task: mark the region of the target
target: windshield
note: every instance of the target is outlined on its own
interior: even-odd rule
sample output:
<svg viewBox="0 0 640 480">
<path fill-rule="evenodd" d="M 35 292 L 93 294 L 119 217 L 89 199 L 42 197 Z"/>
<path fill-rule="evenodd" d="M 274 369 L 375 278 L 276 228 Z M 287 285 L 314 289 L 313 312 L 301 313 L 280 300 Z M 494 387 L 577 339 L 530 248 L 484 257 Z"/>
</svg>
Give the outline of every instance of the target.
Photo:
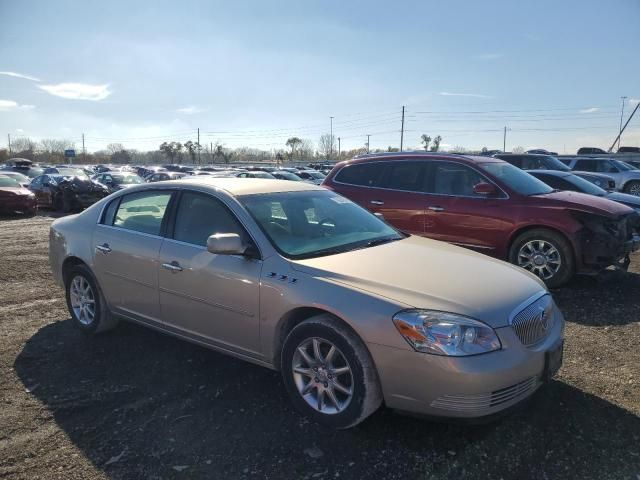
<svg viewBox="0 0 640 480">
<path fill-rule="evenodd" d="M 278 251 L 290 258 L 308 258 L 345 252 L 403 238 L 403 235 L 361 207 L 347 199 L 330 191 L 302 191 L 240 196 L 240 200 Z"/>
<path fill-rule="evenodd" d="M 618 166 L 619 169 L 623 171 L 637 170 L 637 168 L 628 163 L 618 160 L 612 160 L 616 166 Z"/>
<path fill-rule="evenodd" d="M 18 182 L 23 183 L 27 183 L 29 182 L 29 178 L 27 176 L 20 173 L 14 172 L 4 172 L 0 171 L 0 175 L 5 175 L 11 178 L 12 178 Z"/>
<path fill-rule="evenodd" d="M 592 183 L 587 180 L 576 175 L 569 175 L 564 179 L 577 187 L 580 192 L 586 193 L 591 195 L 600 196 L 604 196 L 608 193 L 605 190 Z"/>
<path fill-rule="evenodd" d="M 145 182 L 138 176 L 134 175 L 112 175 L 113 180 L 117 184 L 126 184 L 124 185 L 133 184 L 140 184 Z"/>
<path fill-rule="evenodd" d="M 498 179 L 512 190 L 522 195 L 529 196 L 550 193 L 554 190 L 540 180 L 520 169 L 506 162 L 494 163 L 479 163 L 480 167 Z"/>
<path fill-rule="evenodd" d="M 14 179 L 10 177 L 6 176 L 0 176 L 0 187 L 13 187 L 18 188 L 22 186 Z"/>
<path fill-rule="evenodd" d="M 315 179 L 324 179 L 325 177 L 326 176 L 321 173 L 316 171 L 308 171 L 304 172 L 306 173 L 310 176 Z"/>
<path fill-rule="evenodd" d="M 57 168 L 57 173 L 64 176 L 73 176 L 84 177 L 82 178 L 88 177 L 88 176 L 85 171 L 81 169 L 69 168 Z"/>
<path fill-rule="evenodd" d="M 290 172 L 286 171 L 277 171 L 279 172 L 276 172 L 279 178 L 280 177 L 287 180 L 297 181 L 301 181 L 302 179 L 298 176 Z"/>
<path fill-rule="evenodd" d="M 252 171 L 250 175 L 251 177 L 256 178 L 270 179 L 274 179 L 275 177 L 269 173 L 261 171 Z"/>
<path fill-rule="evenodd" d="M 564 171 L 570 171 L 571 169 L 566 165 L 555 157 L 553 156 L 545 156 L 545 163 L 547 164 L 547 168 L 551 170 Z"/>
<path fill-rule="evenodd" d="M 25 171 L 25 175 L 26 175 L 30 178 L 34 178 L 43 174 L 44 170 L 41 168 L 33 168 L 33 167 Z"/>
</svg>

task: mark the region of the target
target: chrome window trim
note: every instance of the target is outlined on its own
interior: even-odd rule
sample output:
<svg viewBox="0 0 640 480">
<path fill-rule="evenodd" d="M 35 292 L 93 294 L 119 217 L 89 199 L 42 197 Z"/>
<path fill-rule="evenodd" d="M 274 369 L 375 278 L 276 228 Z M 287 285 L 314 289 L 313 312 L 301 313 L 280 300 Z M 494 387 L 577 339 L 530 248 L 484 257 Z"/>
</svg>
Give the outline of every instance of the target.
<svg viewBox="0 0 640 480">
<path fill-rule="evenodd" d="M 336 180 L 341 171 L 346 168 L 353 165 L 351 164 L 345 165 L 338 170 L 331 180 L 332 183 L 354 187 L 406 193 L 426 195 L 429 196 L 440 196 L 458 198 L 465 198 L 487 200 L 485 199 L 506 200 L 510 199 L 510 195 L 506 192 L 503 189 L 474 166 L 461 162 L 456 162 L 449 159 L 438 159 L 426 160 L 430 162 L 436 162 L 440 161 L 459 164 L 469 167 L 490 183 L 496 187 L 499 191 L 503 193 L 504 197 L 468 196 L 470 195 L 456 195 L 416 191 L 410 190 L 403 190 L 388 188 L 374 186 L 360 185 L 342 182 Z M 425 162 L 425 160 L 419 159 L 409 159 L 403 160 L 379 160 L 368 162 L 364 162 L 361 164 L 386 163 L 400 161 L 421 162 Z"/>
<path fill-rule="evenodd" d="M 161 235 L 155 235 L 137 231 L 120 227 L 102 224 L 98 222 L 97 226 L 109 229 L 111 229 L 119 231 L 128 232 L 140 235 L 151 238 L 163 239 L 164 237 Z"/>
</svg>

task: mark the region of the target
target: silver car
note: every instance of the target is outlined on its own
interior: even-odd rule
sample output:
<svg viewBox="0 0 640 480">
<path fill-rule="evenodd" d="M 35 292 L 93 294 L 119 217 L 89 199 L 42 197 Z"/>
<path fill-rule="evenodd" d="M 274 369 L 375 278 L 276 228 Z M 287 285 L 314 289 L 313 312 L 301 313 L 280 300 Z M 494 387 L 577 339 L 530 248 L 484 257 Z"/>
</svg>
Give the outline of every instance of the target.
<svg viewBox="0 0 640 480">
<path fill-rule="evenodd" d="M 616 190 L 636 196 L 640 196 L 640 171 L 631 165 L 619 160 L 608 158 L 599 158 L 578 157 L 574 158 L 562 158 L 563 162 L 569 166 L 572 170 L 591 172 L 603 173 L 615 180 Z"/>
<path fill-rule="evenodd" d="M 545 287 L 534 275 L 504 262 L 445 243 L 403 234 L 341 195 L 308 183 L 257 179 L 194 177 L 184 180 L 141 185 L 117 192 L 79 214 L 55 220 L 50 232 L 50 262 L 55 278 L 64 288 L 73 324 L 89 335 L 113 328 L 123 318 L 280 372 L 294 406 L 316 421 L 338 429 L 356 425 L 384 404 L 393 409 L 445 417 L 483 417 L 500 412 L 530 396 L 559 369 L 562 361 L 564 319 Z"/>
</svg>

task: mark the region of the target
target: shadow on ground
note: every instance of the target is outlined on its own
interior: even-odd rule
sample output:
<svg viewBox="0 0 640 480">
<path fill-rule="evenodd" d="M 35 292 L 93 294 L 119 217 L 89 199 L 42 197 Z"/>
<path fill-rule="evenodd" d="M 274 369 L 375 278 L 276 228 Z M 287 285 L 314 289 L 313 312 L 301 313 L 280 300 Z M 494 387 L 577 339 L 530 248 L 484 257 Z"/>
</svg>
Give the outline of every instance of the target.
<svg viewBox="0 0 640 480">
<path fill-rule="evenodd" d="M 632 478 L 640 471 L 640 419 L 623 409 L 555 380 L 538 392 L 523 410 L 492 424 L 481 426 L 448 425 L 402 416 L 383 409 L 360 426 L 348 431 L 331 431 L 309 422 L 291 409 L 278 374 L 125 322 L 113 333 L 86 338 L 67 320 L 46 325 L 30 338 L 13 365 L 26 388 L 49 409 L 58 425 L 95 465 L 112 478 L 364 478 L 428 478 L 524 478 L 549 480 L 555 478 Z"/>
<path fill-rule="evenodd" d="M 567 285 L 552 292 L 555 300 L 562 311 L 567 321 L 590 326 L 623 325 L 640 321 L 640 310 L 638 306 L 638 294 L 640 290 L 640 275 L 636 273 L 608 270 L 597 276 L 577 276 Z"/>
</svg>

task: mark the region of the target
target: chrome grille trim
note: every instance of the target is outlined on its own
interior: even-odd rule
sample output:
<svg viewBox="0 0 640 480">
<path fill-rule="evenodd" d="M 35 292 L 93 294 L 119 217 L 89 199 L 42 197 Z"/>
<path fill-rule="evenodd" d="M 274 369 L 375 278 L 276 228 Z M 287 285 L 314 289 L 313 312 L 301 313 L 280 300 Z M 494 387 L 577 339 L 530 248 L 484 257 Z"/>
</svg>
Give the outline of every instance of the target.
<svg viewBox="0 0 640 480">
<path fill-rule="evenodd" d="M 511 401 L 517 398 L 525 396 L 537 387 L 537 377 L 532 377 L 523 381 L 505 388 L 490 392 L 478 394 L 462 395 L 445 395 L 434 400 L 431 404 L 431 407 L 454 411 L 470 413 L 481 413 L 492 408 Z"/>
<path fill-rule="evenodd" d="M 511 317 L 510 322 L 513 329 L 522 344 L 528 347 L 535 345 L 544 339 L 553 328 L 555 320 L 553 300 L 550 295 L 546 294 L 535 300 L 523 309 Z"/>
</svg>

